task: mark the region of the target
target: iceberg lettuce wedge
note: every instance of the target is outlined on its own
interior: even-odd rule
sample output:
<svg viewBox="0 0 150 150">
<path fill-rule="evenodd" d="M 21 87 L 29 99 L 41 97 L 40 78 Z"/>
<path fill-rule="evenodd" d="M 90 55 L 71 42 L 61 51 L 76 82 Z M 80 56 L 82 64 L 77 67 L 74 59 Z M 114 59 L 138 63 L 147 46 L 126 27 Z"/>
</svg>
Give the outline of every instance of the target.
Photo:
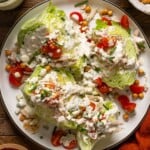
<svg viewBox="0 0 150 150">
<path fill-rule="evenodd" d="M 63 23 L 65 19 L 65 15 L 64 11 L 60 10 L 50 2 L 48 6 L 43 12 L 43 13 L 36 17 L 30 20 L 29 20 L 23 24 L 20 31 L 19 31 L 17 39 L 18 39 L 18 45 L 21 47 L 24 43 L 24 39 L 27 34 L 31 33 L 37 29 L 38 28 L 42 26 L 45 26 L 49 31 L 50 32 L 51 32 L 58 29 L 62 29 L 63 27 Z"/>
</svg>

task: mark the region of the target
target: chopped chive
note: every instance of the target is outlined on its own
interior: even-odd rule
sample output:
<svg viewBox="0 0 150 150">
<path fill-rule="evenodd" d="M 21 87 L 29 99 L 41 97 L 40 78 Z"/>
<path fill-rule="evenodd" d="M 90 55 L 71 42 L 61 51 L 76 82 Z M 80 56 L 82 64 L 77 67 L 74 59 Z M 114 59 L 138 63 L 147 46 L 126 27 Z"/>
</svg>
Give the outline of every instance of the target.
<svg viewBox="0 0 150 150">
<path fill-rule="evenodd" d="M 84 1 L 78 3 L 73 6 L 78 7 L 87 3 L 88 3 L 88 0 L 84 0 Z"/>
</svg>

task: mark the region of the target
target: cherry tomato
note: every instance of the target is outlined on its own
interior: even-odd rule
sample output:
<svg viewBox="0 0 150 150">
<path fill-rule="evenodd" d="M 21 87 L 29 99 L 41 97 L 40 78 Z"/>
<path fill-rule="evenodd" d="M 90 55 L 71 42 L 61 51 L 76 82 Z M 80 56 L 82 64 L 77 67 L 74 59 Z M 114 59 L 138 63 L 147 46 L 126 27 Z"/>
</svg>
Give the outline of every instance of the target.
<svg viewBox="0 0 150 150">
<path fill-rule="evenodd" d="M 125 15 L 123 15 L 120 22 L 121 26 L 125 28 L 125 29 L 129 29 L 129 21 L 127 16 Z"/>
<path fill-rule="evenodd" d="M 102 21 L 106 22 L 108 26 L 109 25 L 113 25 L 112 24 L 111 20 L 105 17 L 102 17 Z"/>
<path fill-rule="evenodd" d="M 90 102 L 90 107 L 91 105 L 93 112 L 95 110 L 96 106 L 96 104 L 92 102 Z"/>
<path fill-rule="evenodd" d="M 130 86 L 130 91 L 131 89 L 132 93 L 134 93 L 138 94 L 144 92 L 144 86 L 140 86 L 136 84 L 134 84 Z"/>
<path fill-rule="evenodd" d="M 105 50 L 107 50 L 109 48 L 109 44 L 108 39 L 109 38 L 103 37 L 97 45 L 97 47 L 102 48 Z"/>
<path fill-rule="evenodd" d="M 101 86 L 102 84 L 102 79 L 100 77 L 96 79 L 93 81 L 96 85 L 97 83 L 97 86 Z"/>
<path fill-rule="evenodd" d="M 73 149 L 77 147 L 77 141 L 76 140 L 72 140 L 69 144 L 68 146 L 64 146 L 63 144 L 64 148 L 69 149 Z"/>
<path fill-rule="evenodd" d="M 51 139 L 51 143 L 55 146 L 60 146 L 61 144 L 60 140 L 61 138 L 64 134 L 65 133 L 61 130 L 58 130 L 54 131 L 54 133 L 52 135 Z"/>
<path fill-rule="evenodd" d="M 12 67 L 10 71 L 9 77 L 9 81 L 11 85 L 15 87 L 19 87 L 22 83 L 23 73 L 21 69 L 16 67 Z M 18 77 L 15 75 L 18 74 Z"/>
<path fill-rule="evenodd" d="M 99 88 L 98 86 L 99 91 L 103 94 L 108 94 L 110 91 L 108 86 L 104 83 L 102 83 L 102 84 Z"/>
</svg>

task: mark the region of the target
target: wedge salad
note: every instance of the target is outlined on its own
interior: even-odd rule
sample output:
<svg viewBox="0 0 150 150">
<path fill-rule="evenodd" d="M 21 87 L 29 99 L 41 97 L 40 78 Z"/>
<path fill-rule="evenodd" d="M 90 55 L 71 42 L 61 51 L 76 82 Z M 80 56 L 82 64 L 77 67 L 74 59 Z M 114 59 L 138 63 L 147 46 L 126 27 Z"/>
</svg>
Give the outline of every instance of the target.
<svg viewBox="0 0 150 150">
<path fill-rule="evenodd" d="M 12 50 L 6 50 L 7 62 L 6 69 L 9 75 L 8 79 L 12 88 L 18 88 L 22 91 L 22 96 L 17 96 L 19 109 L 16 114 L 23 113 L 26 109 L 27 115 L 23 114 L 20 120 L 23 121 L 31 115 L 35 117 L 37 122 L 45 122 L 56 126 L 51 137 L 51 143 L 55 146 L 62 146 L 67 149 L 73 149 L 79 146 L 81 150 L 92 150 L 96 142 L 107 135 L 118 131 L 121 123 L 119 120 L 121 108 L 124 112 L 123 117 L 126 122 L 134 112 L 136 108 L 136 102 L 131 99 L 143 99 L 146 89 L 137 78 L 145 75 L 139 62 L 139 56 L 144 50 L 144 39 L 139 35 L 138 31 L 132 31 L 130 27 L 130 22 L 128 17 L 124 15 L 114 20 L 113 11 L 106 8 L 99 9 L 90 5 L 90 1 L 85 1 L 75 5 L 75 8 L 69 14 L 55 6 L 50 2 L 46 9 L 39 15 L 29 20 L 23 24 L 17 36 L 17 42 Z M 30 124 L 32 126 L 35 121 Z"/>
</svg>

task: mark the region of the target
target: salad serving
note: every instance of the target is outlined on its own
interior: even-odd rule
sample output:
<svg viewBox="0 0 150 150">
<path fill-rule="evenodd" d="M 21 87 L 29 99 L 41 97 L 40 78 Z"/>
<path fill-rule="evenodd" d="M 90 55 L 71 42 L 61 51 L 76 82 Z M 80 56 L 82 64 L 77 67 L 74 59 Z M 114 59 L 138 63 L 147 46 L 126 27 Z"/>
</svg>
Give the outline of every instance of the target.
<svg viewBox="0 0 150 150">
<path fill-rule="evenodd" d="M 139 56 L 144 52 L 145 46 L 145 42 L 137 30 L 133 31 L 130 27 L 130 20 L 125 14 L 119 18 L 115 18 L 112 10 L 106 8 L 100 9 L 92 4 L 92 0 L 76 3 L 74 10 L 71 11 L 69 15 L 59 8 L 50 2 L 46 9 L 39 15 L 25 22 L 21 28 L 17 36 L 17 41 L 14 47 L 10 50 L 5 50 L 7 61 L 6 69 L 8 72 L 8 79 L 12 87 L 21 90 L 22 94 L 17 96 L 18 102 L 16 112 L 23 123 L 25 128 L 33 132 L 36 132 L 42 121 L 56 126 L 51 137 L 51 143 L 55 146 L 62 146 L 67 149 L 73 149 L 79 146 L 81 150 L 92 150 L 96 142 L 108 135 L 119 131 L 122 123 L 119 118 L 122 116 L 126 122 L 134 113 L 137 105 L 135 99 L 142 99 L 147 89 L 143 83 L 140 83 L 140 79 L 145 77 L 145 73 L 139 61 Z M 123 110 L 123 115 L 119 112 Z"/>
</svg>

